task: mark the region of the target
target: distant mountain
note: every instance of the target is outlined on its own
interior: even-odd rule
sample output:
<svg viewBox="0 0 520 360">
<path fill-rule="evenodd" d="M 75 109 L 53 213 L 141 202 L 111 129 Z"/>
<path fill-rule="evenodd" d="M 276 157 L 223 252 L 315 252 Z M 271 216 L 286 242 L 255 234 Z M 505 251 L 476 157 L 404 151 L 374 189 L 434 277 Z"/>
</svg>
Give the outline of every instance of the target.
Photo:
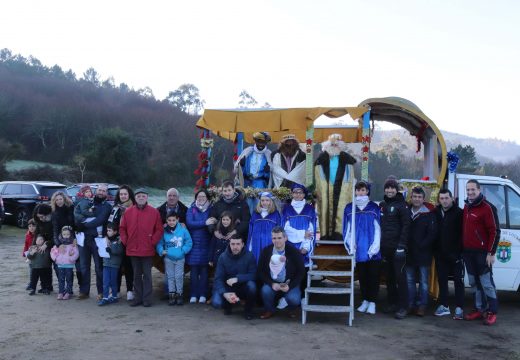
<svg viewBox="0 0 520 360">
<path fill-rule="evenodd" d="M 490 159 L 496 161 L 504 162 L 512 160 L 520 156 L 520 145 L 516 144 L 515 142 L 489 138 L 484 139 L 472 137 L 441 130 L 445 140 L 448 151 L 460 144 L 464 146 L 469 145 L 475 148 L 479 162 L 484 163 Z M 374 152 L 389 146 L 395 147 L 398 139 L 400 142 L 400 150 L 409 156 L 413 156 L 417 148 L 417 142 L 415 137 L 410 135 L 405 129 L 391 130 L 386 130 L 376 129 L 374 133 L 371 149 Z"/>
</svg>

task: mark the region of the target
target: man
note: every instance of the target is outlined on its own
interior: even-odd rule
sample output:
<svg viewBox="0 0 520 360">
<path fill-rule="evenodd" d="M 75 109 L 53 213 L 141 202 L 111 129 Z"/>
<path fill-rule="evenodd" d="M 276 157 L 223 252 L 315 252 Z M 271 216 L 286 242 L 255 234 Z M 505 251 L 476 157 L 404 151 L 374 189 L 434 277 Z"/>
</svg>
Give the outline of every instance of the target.
<svg viewBox="0 0 520 360">
<path fill-rule="evenodd" d="M 428 293 L 429 275 L 433 254 L 433 245 L 436 235 L 437 228 L 435 214 L 430 209 L 425 206 L 425 191 L 420 187 L 413 187 L 411 194 L 411 221 L 408 244 L 408 258 L 406 262 L 406 274 L 408 285 L 408 308 L 409 312 L 415 312 L 417 316 L 424 317 L 429 295 Z M 417 297 L 416 276 L 419 272 L 419 291 Z"/>
<path fill-rule="evenodd" d="M 356 161 L 353 157 L 346 152 L 346 145 L 340 134 L 331 134 L 327 140 L 321 144 L 322 150 L 315 163 L 315 176 L 318 212 L 321 238 L 326 239 L 342 240 L 343 211 L 348 203 L 352 202 L 352 191 L 354 176 L 354 165 Z"/>
<path fill-rule="evenodd" d="M 227 180 L 222 183 L 221 197 L 212 207 L 207 223 L 209 225 L 216 225 L 223 211 L 228 211 L 232 213 L 236 223 L 235 228 L 232 232 L 228 233 L 226 238 L 229 240 L 232 236 L 238 233 L 243 239 L 247 239 L 250 217 L 250 210 L 248 205 L 244 198 L 243 194 L 237 192 L 232 181 Z"/>
<path fill-rule="evenodd" d="M 464 264 L 462 260 L 462 211 L 454 202 L 451 191 L 447 189 L 440 189 L 438 197 L 439 204 L 435 211 L 437 220 L 438 232 L 434 245 L 434 252 L 439 288 L 439 305 L 435 312 L 435 316 L 451 315 L 447 300 L 448 294 L 448 278 L 449 274 L 453 274 L 456 307 L 453 319 L 458 320 L 463 320 L 464 290 Z"/>
<path fill-rule="evenodd" d="M 91 258 L 94 262 L 96 280 L 96 286 L 98 294 L 98 300 L 101 300 L 103 290 L 102 271 L 102 261 L 99 256 L 97 246 L 95 240 L 96 237 L 104 237 L 106 234 L 106 228 L 112 207 L 107 201 L 108 185 L 102 184 L 97 187 L 95 196 L 93 201 L 94 207 L 94 220 L 84 223 L 77 224 L 77 231 L 83 231 L 85 236 L 83 246 L 79 246 L 79 253 L 81 276 L 80 292 L 77 300 L 87 299 L 89 297 L 91 278 Z"/>
<path fill-rule="evenodd" d="M 495 253 L 500 237 L 500 230 L 497 211 L 494 205 L 487 201 L 481 192 L 480 184 L 477 180 L 471 179 L 466 183 L 466 198 L 463 214 L 463 258 L 465 263 L 471 290 L 474 295 L 475 309 L 463 317 L 467 320 L 483 319 L 484 325 L 493 325 L 496 321 L 496 317 L 498 306 L 497 296 L 492 274 L 492 266 L 495 260 Z"/>
<path fill-rule="evenodd" d="M 121 240 L 126 249 L 126 255 L 130 256 L 134 273 L 134 299 L 129 305 L 134 307 L 142 304 L 145 308 L 151 306 L 152 286 L 152 279 L 151 274 L 152 262 L 155 255 L 155 246 L 161 240 L 163 233 L 163 225 L 159 211 L 147 204 L 148 197 L 148 193 L 145 189 L 141 188 L 135 191 L 136 204 L 127 209 L 122 218 L 120 226 L 120 234 Z"/>
<path fill-rule="evenodd" d="M 272 153 L 272 172 L 273 188 L 286 187 L 290 189 L 293 183 L 305 184 L 305 166 L 306 154 L 300 149 L 298 140 L 296 138 L 294 134 L 287 134 L 282 137 L 279 149 Z"/>
<path fill-rule="evenodd" d="M 302 256 L 298 250 L 290 244 L 287 244 L 287 235 L 282 227 L 276 226 L 271 232 L 273 244 L 266 247 L 261 253 L 258 265 L 258 276 L 262 283 L 261 294 L 264 305 L 264 311 L 259 318 L 264 319 L 269 319 L 274 315 L 275 307 L 275 300 L 284 297 L 289 307 L 289 315 L 292 319 L 296 317 L 296 307 L 300 305 L 301 300 L 300 285 L 305 273 L 305 269 Z"/>
<path fill-rule="evenodd" d="M 250 320 L 254 317 L 252 311 L 256 298 L 256 285 L 255 281 L 256 273 L 256 260 L 251 252 L 246 251 L 243 238 L 237 234 L 230 239 L 228 248 L 221 255 L 218 260 L 215 274 L 212 304 L 215 308 L 224 308 L 225 315 L 230 315 L 232 311 L 232 305 L 244 300 L 245 319 Z"/>
<path fill-rule="evenodd" d="M 255 145 L 246 148 L 240 155 L 234 165 L 234 172 L 238 178 L 238 182 L 241 187 L 250 187 L 264 189 L 268 187 L 270 178 L 271 156 L 271 151 L 267 148 L 267 144 L 271 141 L 270 135 L 266 132 L 257 132 L 253 134 Z"/>
<path fill-rule="evenodd" d="M 410 211 L 402 194 L 398 192 L 398 184 L 395 179 L 391 178 L 386 180 L 384 187 L 385 196 L 384 201 L 380 203 L 381 211 L 381 251 L 384 262 L 384 270 L 386 274 L 387 296 L 389 305 L 385 312 L 388 313 L 395 312 L 395 319 L 403 319 L 407 316 L 408 299 L 407 282 L 405 269 L 406 259 L 406 253 L 411 216 Z"/>
<path fill-rule="evenodd" d="M 186 224 L 186 218 L 187 206 L 182 203 L 179 199 L 179 191 L 175 188 L 170 188 L 167 192 L 166 197 L 167 195 L 167 200 L 160 206 L 156 209 L 159 211 L 163 224 L 166 224 L 166 220 L 167 216 L 175 212 L 179 215 L 179 223 Z"/>
</svg>

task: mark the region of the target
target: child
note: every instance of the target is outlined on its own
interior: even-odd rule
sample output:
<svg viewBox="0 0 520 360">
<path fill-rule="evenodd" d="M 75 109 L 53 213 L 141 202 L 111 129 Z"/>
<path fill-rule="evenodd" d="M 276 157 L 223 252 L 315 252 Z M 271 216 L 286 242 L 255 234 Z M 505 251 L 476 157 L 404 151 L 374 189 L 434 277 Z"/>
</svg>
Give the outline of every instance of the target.
<svg viewBox="0 0 520 360">
<path fill-rule="evenodd" d="M 183 305 L 183 291 L 184 271 L 185 255 L 192 249 L 192 239 L 187 229 L 183 226 L 179 224 L 179 215 L 174 212 L 167 216 L 167 222 L 162 240 L 156 245 L 156 250 L 159 255 L 164 257 L 164 265 L 167 278 L 169 295 L 169 305 Z"/>
<path fill-rule="evenodd" d="M 31 284 L 30 280 L 31 274 L 31 263 L 27 257 L 29 249 L 33 242 L 36 229 L 36 224 L 33 218 L 28 221 L 28 229 L 25 235 L 25 241 L 22 255 L 25 258 L 29 268 L 29 281 L 27 285 L 26 290 L 31 290 Z"/>
<path fill-rule="evenodd" d="M 74 209 L 74 218 L 76 224 L 83 223 L 91 221 L 95 217 L 93 211 L 93 200 L 92 202 L 93 194 L 91 189 L 89 185 L 85 185 L 80 188 L 80 190 L 77 195 L 77 202 Z"/>
<path fill-rule="evenodd" d="M 357 311 L 370 314 L 376 314 L 376 307 L 375 303 L 378 294 L 381 259 L 380 246 L 380 210 L 377 204 L 369 200 L 369 185 L 363 181 L 359 181 L 355 186 L 355 198 L 354 203 L 349 203 L 345 208 L 343 222 L 343 233 L 345 246 L 349 254 L 355 253 L 356 259 L 356 265 L 363 302 L 357 309 Z M 356 237 L 354 245 L 351 236 L 353 206 L 355 204 L 355 227 Z"/>
<path fill-rule="evenodd" d="M 223 252 L 225 251 L 229 244 L 229 239 L 230 235 L 235 228 L 235 224 L 234 219 L 232 213 L 228 211 L 224 211 L 221 216 L 216 226 L 210 243 L 210 247 L 209 251 L 210 257 L 209 265 L 216 267 L 218 259 Z"/>
<path fill-rule="evenodd" d="M 40 280 L 42 289 L 41 293 L 48 295 L 50 294 L 52 285 L 51 281 L 52 277 L 51 268 L 50 249 L 48 246 L 43 252 L 41 249 L 45 242 L 44 236 L 38 235 L 35 241 L 35 244 L 30 247 L 28 251 L 27 258 L 31 260 L 31 287 L 29 295 L 35 295 L 35 291 L 39 279 Z"/>
<path fill-rule="evenodd" d="M 117 302 L 118 300 L 118 275 L 124 252 L 124 248 L 118 234 L 118 226 L 113 223 L 107 223 L 106 250 L 110 257 L 108 258 L 103 258 L 103 297 L 98 301 L 98 305 L 101 306 Z M 111 289 L 111 296 L 108 295 Z"/>
<path fill-rule="evenodd" d="M 262 192 L 260 195 L 260 200 L 257 205 L 255 210 L 252 215 L 249 225 L 248 239 L 246 247 L 247 250 L 253 253 L 258 263 L 258 260 L 263 249 L 265 247 L 272 244 L 271 230 L 276 226 L 281 226 L 281 217 L 274 203 L 272 194 L 268 192 Z"/>
<path fill-rule="evenodd" d="M 72 294 L 73 276 L 73 268 L 75 267 L 75 263 L 79 256 L 79 251 L 74 241 L 72 227 L 68 226 L 64 226 L 61 231 L 61 233 L 58 238 L 58 244 L 51 249 L 51 257 L 58 267 L 58 271 L 59 293 L 57 297 L 58 300 L 68 300 Z"/>
</svg>

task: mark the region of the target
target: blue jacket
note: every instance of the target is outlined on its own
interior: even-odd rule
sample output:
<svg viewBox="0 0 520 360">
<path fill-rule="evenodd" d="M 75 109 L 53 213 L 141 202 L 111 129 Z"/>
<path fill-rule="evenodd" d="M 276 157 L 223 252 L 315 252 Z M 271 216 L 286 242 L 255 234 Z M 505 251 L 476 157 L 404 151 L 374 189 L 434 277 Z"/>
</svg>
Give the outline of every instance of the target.
<svg viewBox="0 0 520 360">
<path fill-rule="evenodd" d="M 98 235 L 97 228 L 99 226 L 103 226 L 103 230 L 102 235 L 105 236 L 106 234 L 106 227 L 112 208 L 112 206 L 105 200 L 98 204 L 95 199 L 94 203 L 95 211 L 94 210 L 95 219 L 90 222 L 84 224 L 85 228 L 85 235 L 95 236 Z"/>
<path fill-rule="evenodd" d="M 237 255 L 233 255 L 229 247 L 226 250 L 219 258 L 215 274 L 214 285 L 214 292 L 215 292 L 221 295 L 225 293 L 227 286 L 226 281 L 230 278 L 236 277 L 239 283 L 245 283 L 249 281 L 254 281 L 256 277 L 256 261 L 252 253 L 247 251 L 246 252 L 245 245 L 241 252 Z"/>
<path fill-rule="evenodd" d="M 209 250 L 211 235 L 207 228 L 206 221 L 208 218 L 211 210 L 211 206 L 203 212 L 195 206 L 194 202 L 187 211 L 186 216 L 186 224 L 191 236 L 193 244 L 191 252 L 186 257 L 186 261 L 188 265 L 207 265 L 209 261 Z"/>
<path fill-rule="evenodd" d="M 191 251 L 192 247 L 192 240 L 190 235 L 188 231 L 185 227 L 178 223 L 172 233 L 166 226 L 163 237 L 156 246 L 156 250 L 159 255 L 163 257 L 163 251 L 166 250 L 166 257 L 172 261 L 184 259 L 185 255 Z"/>
</svg>

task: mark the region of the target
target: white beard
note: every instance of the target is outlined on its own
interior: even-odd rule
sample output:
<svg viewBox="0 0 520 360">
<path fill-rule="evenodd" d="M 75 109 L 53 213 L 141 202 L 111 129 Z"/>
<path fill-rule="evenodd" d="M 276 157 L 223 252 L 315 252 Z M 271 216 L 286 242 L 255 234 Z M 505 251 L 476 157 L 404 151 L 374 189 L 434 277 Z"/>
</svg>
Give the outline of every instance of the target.
<svg viewBox="0 0 520 360">
<path fill-rule="evenodd" d="M 344 141 L 338 140 L 336 144 L 337 144 L 337 146 L 333 146 L 329 140 L 322 143 L 321 142 L 322 150 L 322 151 L 326 152 L 331 156 L 337 156 L 343 151 L 347 152 L 347 147 Z"/>
</svg>

